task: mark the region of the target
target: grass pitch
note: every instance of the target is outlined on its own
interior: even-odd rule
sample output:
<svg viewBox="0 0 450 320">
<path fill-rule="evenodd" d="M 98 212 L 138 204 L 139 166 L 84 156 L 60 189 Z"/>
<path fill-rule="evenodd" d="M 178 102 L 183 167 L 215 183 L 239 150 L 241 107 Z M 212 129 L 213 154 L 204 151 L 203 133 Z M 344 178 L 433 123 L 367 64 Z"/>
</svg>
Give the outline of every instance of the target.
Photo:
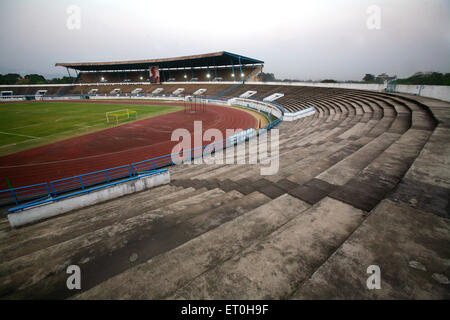
<svg viewBox="0 0 450 320">
<path fill-rule="evenodd" d="M 24 102 L 22 103 L 12 103 L 0 104 L 0 156 L 9 154 L 69 138 L 86 134 L 130 122 L 181 110 L 183 107 L 171 106 L 162 106 L 155 104 L 144 105 L 130 104 L 87 103 L 79 102 Z M 137 112 L 137 119 L 133 116 L 128 119 L 122 119 L 117 125 L 116 121 L 106 122 L 105 112 L 115 111 L 120 109 L 129 109 Z"/>
</svg>

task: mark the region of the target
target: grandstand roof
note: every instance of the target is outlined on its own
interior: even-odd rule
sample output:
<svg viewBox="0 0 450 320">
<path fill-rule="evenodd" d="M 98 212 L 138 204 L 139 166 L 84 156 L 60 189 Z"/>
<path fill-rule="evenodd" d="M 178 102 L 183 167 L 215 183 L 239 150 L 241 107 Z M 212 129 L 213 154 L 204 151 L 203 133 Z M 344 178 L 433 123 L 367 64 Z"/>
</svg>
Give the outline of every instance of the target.
<svg viewBox="0 0 450 320">
<path fill-rule="evenodd" d="M 146 69 L 152 66 L 156 65 L 162 68 L 175 68 L 206 67 L 236 64 L 263 64 L 264 61 L 259 60 L 224 51 L 219 52 L 171 58 L 139 60 L 104 62 L 92 62 L 70 63 L 56 63 L 55 66 L 61 66 L 82 71 L 111 70 L 121 70 Z"/>
</svg>

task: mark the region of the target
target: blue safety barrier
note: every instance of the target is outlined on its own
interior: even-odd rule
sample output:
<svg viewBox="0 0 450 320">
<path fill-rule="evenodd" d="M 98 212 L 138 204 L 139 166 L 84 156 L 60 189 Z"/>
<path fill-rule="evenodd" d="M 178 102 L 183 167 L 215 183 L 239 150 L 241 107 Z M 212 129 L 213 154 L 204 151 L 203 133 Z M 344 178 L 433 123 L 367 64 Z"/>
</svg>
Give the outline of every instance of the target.
<svg viewBox="0 0 450 320">
<path fill-rule="evenodd" d="M 71 193 L 56 197 L 49 198 L 49 199 L 33 201 L 13 208 L 9 209 L 8 212 L 12 213 L 23 210 L 27 208 L 40 205 L 65 199 L 70 197 L 77 196 L 95 191 L 122 183 L 130 181 L 157 174 L 168 171 L 167 169 L 163 169 L 159 170 L 156 170 L 146 174 L 136 176 L 122 180 L 114 182 L 91 188 L 84 189 L 81 191 Z"/>
<path fill-rule="evenodd" d="M 129 178 L 161 168 L 174 165 L 172 159 L 175 154 L 169 154 L 139 162 L 76 176 L 33 185 L 3 190 L 0 190 L 0 206 L 5 205 L 14 204 L 18 205 L 21 203 L 33 201 L 42 201 L 43 199 L 54 198 L 78 190 L 84 191 L 95 186 L 104 185 L 108 185 L 115 181 L 122 179 Z M 244 142 L 252 137 L 246 135 L 245 139 L 224 139 L 222 143 L 218 142 L 208 145 L 180 152 L 178 155 L 184 160 L 194 159 L 230 146 Z M 280 123 L 282 119 L 277 119 L 266 125 L 262 130 L 270 130 Z M 204 152 L 207 147 L 211 149 Z M 222 148 L 216 148 L 222 144 Z"/>
</svg>

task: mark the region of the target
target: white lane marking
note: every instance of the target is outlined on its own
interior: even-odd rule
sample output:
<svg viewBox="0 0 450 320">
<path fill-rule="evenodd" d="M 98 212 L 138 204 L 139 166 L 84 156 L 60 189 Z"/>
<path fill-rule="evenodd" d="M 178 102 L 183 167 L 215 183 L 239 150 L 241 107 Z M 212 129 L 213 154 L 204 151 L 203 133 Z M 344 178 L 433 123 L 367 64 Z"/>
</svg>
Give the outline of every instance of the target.
<svg viewBox="0 0 450 320">
<path fill-rule="evenodd" d="M 17 136 L 25 137 L 34 139 L 38 139 L 41 137 L 38 137 L 26 135 L 17 134 L 4 132 L 0 131 L 0 134 L 12 135 Z"/>
<path fill-rule="evenodd" d="M 11 144 L 0 146 L 0 150 L 2 148 L 13 146 L 17 144 L 16 143 L 12 143 L 14 144 Z M 25 140 L 28 141 L 30 140 Z"/>
<path fill-rule="evenodd" d="M 40 125 L 43 123 L 37 123 L 39 124 L 34 124 L 18 127 L 12 128 L 9 130 L 12 130 L 24 128 L 34 126 Z"/>
</svg>

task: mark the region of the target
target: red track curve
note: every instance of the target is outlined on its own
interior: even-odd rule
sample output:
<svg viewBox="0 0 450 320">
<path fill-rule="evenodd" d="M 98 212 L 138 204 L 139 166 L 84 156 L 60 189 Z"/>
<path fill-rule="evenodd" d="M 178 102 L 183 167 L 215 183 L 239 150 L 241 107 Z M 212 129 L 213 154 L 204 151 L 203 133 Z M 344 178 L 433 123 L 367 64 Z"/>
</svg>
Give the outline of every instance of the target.
<svg viewBox="0 0 450 320">
<path fill-rule="evenodd" d="M 236 109 L 223 107 L 215 105 L 206 105 L 204 112 L 192 114 L 186 113 L 183 110 L 127 124 L 80 136 L 0 157 L 0 189 L 7 189 L 5 176 L 8 176 L 14 187 L 17 187 L 55 180 L 128 164 L 172 153 L 172 149 L 178 142 L 170 141 L 172 131 L 178 128 L 184 128 L 193 133 L 194 121 L 200 120 L 204 131 L 210 128 L 217 128 L 225 135 L 225 129 L 244 129 L 258 125 L 256 119 L 248 113 Z M 119 103 L 136 104 L 149 104 L 149 102 L 137 102 L 124 101 Z M 184 105 L 179 103 L 159 103 L 157 104 Z M 210 143 L 204 141 L 204 145 Z"/>
</svg>

